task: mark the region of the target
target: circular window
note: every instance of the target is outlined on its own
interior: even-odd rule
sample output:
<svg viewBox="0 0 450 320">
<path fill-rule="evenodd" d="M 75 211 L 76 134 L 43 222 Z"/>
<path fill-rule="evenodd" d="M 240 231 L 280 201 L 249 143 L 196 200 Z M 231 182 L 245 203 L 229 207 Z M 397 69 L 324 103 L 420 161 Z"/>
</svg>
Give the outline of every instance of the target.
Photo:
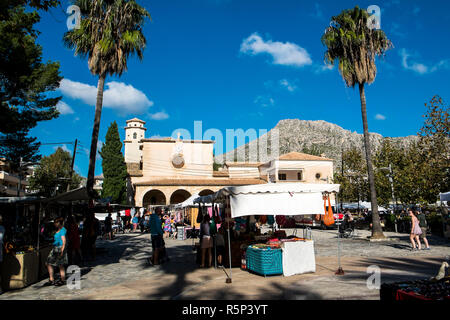
<svg viewBox="0 0 450 320">
<path fill-rule="evenodd" d="M 172 159 L 172 165 L 176 168 L 182 168 L 184 165 L 185 164 L 183 156 L 180 154 L 176 154 Z"/>
<path fill-rule="evenodd" d="M 316 173 L 315 177 L 317 178 L 315 179 L 320 179 L 321 175 L 320 173 Z"/>
</svg>

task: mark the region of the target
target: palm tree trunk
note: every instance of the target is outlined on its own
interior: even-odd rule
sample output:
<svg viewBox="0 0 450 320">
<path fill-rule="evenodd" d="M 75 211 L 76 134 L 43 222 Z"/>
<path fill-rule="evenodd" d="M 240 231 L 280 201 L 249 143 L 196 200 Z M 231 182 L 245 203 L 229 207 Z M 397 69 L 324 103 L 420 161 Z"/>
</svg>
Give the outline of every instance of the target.
<svg viewBox="0 0 450 320">
<path fill-rule="evenodd" d="M 91 198 L 95 197 L 94 196 L 93 190 L 95 170 L 95 166 L 97 151 L 97 147 L 98 139 L 102 108 L 103 100 L 103 96 L 104 86 L 106 75 L 100 75 L 98 83 L 98 87 L 95 115 L 93 130 L 92 135 L 90 152 L 89 167 L 88 175 L 87 180 L 87 191 Z"/>
<path fill-rule="evenodd" d="M 365 149 L 368 174 L 370 192 L 372 212 L 372 238 L 377 239 L 383 238 L 385 237 L 382 231 L 378 210 L 377 198 L 376 193 L 375 185 L 373 168 L 371 156 L 369 135 L 367 118 L 366 105 L 365 93 L 364 88 L 364 83 L 359 85 L 360 96 L 361 104 L 361 109 L 363 124 Z"/>
</svg>

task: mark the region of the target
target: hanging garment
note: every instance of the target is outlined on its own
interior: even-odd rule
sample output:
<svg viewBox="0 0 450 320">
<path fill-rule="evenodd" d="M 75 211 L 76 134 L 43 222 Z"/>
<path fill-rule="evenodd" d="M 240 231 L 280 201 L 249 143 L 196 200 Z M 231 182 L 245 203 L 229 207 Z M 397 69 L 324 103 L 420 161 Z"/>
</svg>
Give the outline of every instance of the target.
<svg viewBox="0 0 450 320">
<path fill-rule="evenodd" d="M 334 224 L 335 222 L 332 209 L 329 195 L 325 195 L 323 199 L 324 199 L 324 211 L 325 209 L 324 223 L 326 226 L 330 226 Z M 327 211 L 326 203 L 328 199 L 328 209 Z"/>
<path fill-rule="evenodd" d="M 276 222 L 278 225 L 278 226 L 282 227 L 286 222 L 286 218 L 287 217 L 283 216 L 279 215 L 281 216 L 276 216 Z"/>
</svg>

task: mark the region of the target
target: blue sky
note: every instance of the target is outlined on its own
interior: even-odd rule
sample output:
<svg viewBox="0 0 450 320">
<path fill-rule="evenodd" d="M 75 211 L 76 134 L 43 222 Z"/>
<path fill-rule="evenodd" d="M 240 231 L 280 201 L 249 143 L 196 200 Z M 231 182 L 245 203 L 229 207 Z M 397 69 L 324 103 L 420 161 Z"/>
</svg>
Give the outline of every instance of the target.
<svg viewBox="0 0 450 320">
<path fill-rule="evenodd" d="M 121 77 L 108 77 L 99 138 L 102 143 L 108 127 L 114 119 L 122 129 L 126 120 L 135 117 L 147 121 L 147 136 L 169 136 L 177 128 L 184 128 L 193 132 L 194 121 L 203 121 L 203 131 L 214 127 L 225 133 L 226 129 L 272 129 L 281 119 L 323 120 L 334 123 L 346 129 L 363 133 L 358 89 L 346 88 L 336 68 L 331 70 L 324 67 L 323 56 L 325 49 L 320 39 L 332 16 L 356 5 L 366 8 L 370 5 L 378 5 L 381 9 L 381 27 L 396 46 L 377 64 L 378 72 L 375 82 L 366 88 L 369 130 L 385 136 L 403 136 L 416 134 L 423 122 L 424 106 L 437 93 L 448 103 L 450 99 L 450 45 L 448 33 L 450 2 L 430 0 L 351 1 L 223 0 L 137 0 L 152 14 L 152 21 L 147 22 L 144 29 L 148 44 L 141 63 L 136 57 L 129 60 L 128 71 Z M 64 47 L 61 38 L 67 30 L 65 9 L 70 5 L 70 0 L 62 0 L 62 7 L 44 13 L 37 27 L 41 32 L 38 42 L 43 46 L 44 60 L 60 61 L 63 81 L 57 93 L 63 96 L 58 119 L 40 123 L 31 133 L 43 143 L 64 142 L 80 140 L 82 146 L 75 162 L 77 171 L 83 176 L 87 175 L 89 149 L 94 115 L 97 78 L 89 72 L 86 60 L 74 56 L 72 51 Z M 54 152 L 54 146 L 44 146 L 40 150 L 44 156 Z M 100 159 L 96 166 L 96 175 L 102 172 Z M 67 143 L 64 147 L 71 151 L 73 147 Z M 119 132 L 124 139 L 124 129 Z"/>
</svg>

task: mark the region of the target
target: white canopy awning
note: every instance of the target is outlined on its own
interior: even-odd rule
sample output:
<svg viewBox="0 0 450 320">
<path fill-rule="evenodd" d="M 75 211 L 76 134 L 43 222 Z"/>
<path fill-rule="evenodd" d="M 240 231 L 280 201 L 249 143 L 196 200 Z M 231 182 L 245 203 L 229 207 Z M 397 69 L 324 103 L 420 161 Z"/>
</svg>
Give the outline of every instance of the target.
<svg viewBox="0 0 450 320">
<path fill-rule="evenodd" d="M 184 201 L 185 202 L 179 203 L 174 205 L 175 209 L 179 209 L 182 208 L 195 206 L 194 200 L 200 197 L 198 193 L 196 193 Z M 207 205 L 211 203 L 205 203 Z"/>
<path fill-rule="evenodd" d="M 359 204 L 360 208 L 371 210 L 372 209 L 371 204 L 371 202 L 361 202 L 360 200 Z M 387 209 L 383 207 L 379 206 L 378 207 L 378 211 L 387 211 Z M 357 206 L 357 203 L 356 204 Z"/>
<path fill-rule="evenodd" d="M 297 215 L 324 214 L 324 203 L 322 197 L 323 193 L 327 193 L 338 192 L 340 185 L 336 184 L 317 184 L 295 183 L 269 183 L 271 184 L 253 185 L 222 188 L 217 192 L 208 196 L 200 197 L 194 200 L 194 203 L 218 202 L 223 200 L 226 196 L 230 197 L 231 212 L 233 218 L 237 217 L 253 215 Z"/>
<path fill-rule="evenodd" d="M 450 191 L 445 193 L 440 193 L 440 201 L 450 201 Z"/>
</svg>

